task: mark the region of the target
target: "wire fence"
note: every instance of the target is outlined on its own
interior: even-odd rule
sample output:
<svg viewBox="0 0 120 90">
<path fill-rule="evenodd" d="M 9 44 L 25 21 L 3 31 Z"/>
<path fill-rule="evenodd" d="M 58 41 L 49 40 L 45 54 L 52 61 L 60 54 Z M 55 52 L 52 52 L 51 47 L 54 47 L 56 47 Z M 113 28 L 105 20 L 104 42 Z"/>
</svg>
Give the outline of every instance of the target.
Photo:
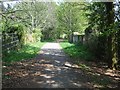
<svg viewBox="0 0 120 90">
<path fill-rule="evenodd" d="M 9 51 L 14 50 L 18 48 L 19 44 L 19 39 L 17 33 L 2 33 L 2 52 L 11 52 Z"/>
</svg>

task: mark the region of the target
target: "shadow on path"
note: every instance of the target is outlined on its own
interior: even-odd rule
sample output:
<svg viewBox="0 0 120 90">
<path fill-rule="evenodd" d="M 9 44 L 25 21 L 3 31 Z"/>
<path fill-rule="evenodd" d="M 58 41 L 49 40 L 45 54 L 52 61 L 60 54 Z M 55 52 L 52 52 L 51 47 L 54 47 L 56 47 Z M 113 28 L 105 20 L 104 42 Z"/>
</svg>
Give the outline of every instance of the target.
<svg viewBox="0 0 120 90">
<path fill-rule="evenodd" d="M 10 77 L 10 79 L 4 79 L 3 82 L 3 88 L 7 88 L 5 87 L 12 88 L 93 88 L 94 85 L 89 81 L 91 76 L 88 77 L 87 74 L 85 74 L 83 70 L 76 68 L 70 68 L 73 66 L 69 61 L 70 59 L 63 51 L 59 46 L 57 46 L 58 48 L 49 45 L 45 46 L 44 45 L 38 56 L 30 60 L 27 60 L 15 63 L 8 67 L 8 71 L 7 71 L 3 74 Z M 52 47 L 50 48 L 48 47 Z M 94 77 L 93 75 L 92 77 Z"/>
</svg>

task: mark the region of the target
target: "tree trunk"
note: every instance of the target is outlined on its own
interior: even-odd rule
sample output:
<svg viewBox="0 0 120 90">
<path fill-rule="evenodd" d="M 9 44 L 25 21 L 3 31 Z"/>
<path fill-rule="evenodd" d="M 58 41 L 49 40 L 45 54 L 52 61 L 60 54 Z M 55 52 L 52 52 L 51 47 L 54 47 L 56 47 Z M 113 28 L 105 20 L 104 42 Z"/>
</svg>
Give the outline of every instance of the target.
<svg viewBox="0 0 120 90">
<path fill-rule="evenodd" d="M 120 66 L 120 27 L 119 25 L 119 30 L 117 36 L 118 48 L 118 63 Z"/>
<path fill-rule="evenodd" d="M 109 35 L 107 38 L 107 57 L 108 67 L 111 68 L 112 66 L 112 35 Z"/>
<path fill-rule="evenodd" d="M 116 34 L 117 33 L 113 34 L 112 39 L 112 67 L 113 69 L 117 69 L 118 57 L 118 56 L 117 53 L 118 55 L 117 48 L 118 50 L 117 45 L 117 39 Z"/>
<path fill-rule="evenodd" d="M 116 35 L 115 37 L 116 32 L 112 33 L 114 32 L 111 32 L 113 28 L 108 29 L 111 30 L 110 31 L 109 30 L 110 34 L 108 34 L 107 43 L 107 57 L 108 67 L 114 69 L 116 68 L 117 60 L 117 52 L 116 39 Z M 107 26 L 108 28 L 114 23 L 114 19 L 113 6 L 113 2 L 105 2 L 107 15 Z"/>
</svg>

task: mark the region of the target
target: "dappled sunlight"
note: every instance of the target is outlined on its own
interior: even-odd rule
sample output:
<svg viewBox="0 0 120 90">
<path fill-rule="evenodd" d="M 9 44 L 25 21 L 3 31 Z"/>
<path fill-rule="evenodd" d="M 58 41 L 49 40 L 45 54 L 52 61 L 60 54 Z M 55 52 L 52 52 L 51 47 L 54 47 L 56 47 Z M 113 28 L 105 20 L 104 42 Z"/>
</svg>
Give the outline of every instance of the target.
<svg viewBox="0 0 120 90">
<path fill-rule="evenodd" d="M 60 61 L 56 60 L 55 61 L 56 63 L 60 63 Z"/>
<path fill-rule="evenodd" d="M 71 62 L 65 62 L 65 64 L 63 64 L 67 67 L 76 68 L 76 69 L 87 68 L 85 69 L 90 68 L 84 64 L 78 64 L 80 65 L 69 63 Z"/>
<path fill-rule="evenodd" d="M 50 57 L 54 57 L 56 58 L 47 58 L 47 54 L 44 54 L 44 51 L 43 53 L 39 55 L 40 56 L 36 58 L 28 61 L 18 62 L 16 67 L 16 71 L 14 71 L 14 74 L 16 78 L 13 77 L 13 79 L 17 79 L 19 76 L 22 80 L 22 78 L 30 77 L 31 79 L 29 84 L 28 82 L 28 86 L 30 84 L 32 87 L 31 83 L 36 83 L 36 84 L 39 88 L 40 86 L 43 87 L 51 87 L 55 88 L 60 87 L 81 87 L 81 84 L 77 83 L 74 82 L 75 77 L 72 76 L 75 76 L 70 74 L 70 73 L 74 73 L 73 69 L 72 71 L 68 64 L 70 64 L 69 62 L 65 62 L 66 58 L 67 57 L 57 56 L 63 54 L 61 51 L 57 50 L 50 50 L 50 52 L 49 51 L 48 49 L 49 55 L 49 57 L 52 56 Z M 74 66 L 76 66 L 71 64 L 72 68 Z M 50 53 L 52 53 L 56 53 L 54 55 Z M 67 65 L 69 66 L 64 66 Z M 72 84 L 71 82 L 72 80 Z M 21 70 L 23 71 L 20 71 Z"/>
<path fill-rule="evenodd" d="M 53 68 L 54 66 L 51 64 L 41 64 L 39 65 L 45 67 L 49 68 Z"/>
<path fill-rule="evenodd" d="M 51 71 L 53 71 L 51 69 L 47 68 L 44 70 Z"/>
<path fill-rule="evenodd" d="M 36 73 L 30 75 L 34 76 L 40 76 L 41 74 L 41 72 L 34 72 Z"/>
<path fill-rule="evenodd" d="M 79 87 L 81 87 L 81 84 L 76 83 L 72 83 L 75 85 Z"/>
<path fill-rule="evenodd" d="M 96 88 L 104 88 L 104 86 L 102 85 L 96 84 L 92 85 Z"/>
<path fill-rule="evenodd" d="M 43 83 L 43 81 L 39 81 L 36 83 L 41 84 Z"/>
<path fill-rule="evenodd" d="M 116 80 L 120 80 L 120 71 L 113 70 L 109 69 L 107 69 L 104 74 L 110 76 L 115 77 Z"/>
<path fill-rule="evenodd" d="M 63 51 L 56 49 L 52 49 L 52 51 L 51 53 L 51 49 L 42 49 L 40 53 L 40 54 L 47 55 L 59 56 L 63 57 L 61 56 L 65 56 L 63 53 Z"/>
<path fill-rule="evenodd" d="M 85 0 L 86 2 L 71 2 L 71 0 L 58 0 L 44 0 L 40 3 L 39 0 L 32 0 L 29 2 L 25 2 L 25 0 L 0 0 L 0 24 L 2 48 L 2 63 L 2 84 L 3 88 L 68 88 L 80 88 L 91 89 L 95 90 L 107 88 L 116 88 L 120 89 L 120 28 L 120 0 L 114 0 L 114 2 L 93 2 L 96 0 Z M 77 0 L 80 1 L 85 1 L 83 0 Z"/>
<path fill-rule="evenodd" d="M 43 74 L 41 75 L 39 76 L 41 76 L 48 79 L 53 77 L 55 76 Z"/>
<path fill-rule="evenodd" d="M 117 76 L 115 81 L 111 78 L 106 76 L 102 73 L 100 72 L 103 72 L 101 68 L 98 68 L 96 64 L 95 63 L 91 63 L 93 64 L 87 62 L 87 64 L 84 62 L 80 61 L 80 64 L 75 64 L 77 63 L 69 62 L 72 60 L 67 56 L 66 56 L 62 50 L 58 49 L 45 49 L 45 48 L 41 50 L 40 54 L 36 57 L 32 59 L 28 60 L 21 61 L 13 64 L 14 65 L 7 67 L 5 66 L 3 67 L 8 69 L 8 71 L 4 72 L 4 73 L 7 78 L 11 77 L 11 79 L 4 79 L 6 80 L 6 84 L 3 85 L 7 87 L 7 85 L 12 83 L 13 86 L 9 86 L 12 87 L 29 87 L 47 88 L 85 88 L 83 87 L 90 88 L 100 88 L 109 87 L 113 87 L 113 84 L 111 83 L 117 83 L 118 79 L 119 80 Z M 18 81 L 15 85 L 14 83 L 17 79 Z M 112 72 L 109 70 L 105 72 Z M 115 84 L 114 87 L 117 87 Z"/>
<path fill-rule="evenodd" d="M 65 62 L 65 66 L 71 67 L 72 66 L 69 62 Z"/>
<path fill-rule="evenodd" d="M 61 68 L 65 69 L 69 69 L 69 67 L 64 66 Z"/>
<path fill-rule="evenodd" d="M 56 83 L 57 84 L 52 84 L 53 89 L 54 88 L 56 88 L 60 87 L 60 85 Z"/>
<path fill-rule="evenodd" d="M 56 82 L 53 80 L 47 80 L 46 83 L 50 83 L 51 84 Z"/>
</svg>

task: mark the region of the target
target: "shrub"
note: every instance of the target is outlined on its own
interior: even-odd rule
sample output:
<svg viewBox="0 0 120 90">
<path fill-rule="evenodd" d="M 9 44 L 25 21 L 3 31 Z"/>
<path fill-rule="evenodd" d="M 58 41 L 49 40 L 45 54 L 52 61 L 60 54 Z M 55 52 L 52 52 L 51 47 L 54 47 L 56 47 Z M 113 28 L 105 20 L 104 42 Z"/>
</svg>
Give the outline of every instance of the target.
<svg viewBox="0 0 120 90">
<path fill-rule="evenodd" d="M 41 29 L 35 28 L 33 31 L 32 38 L 33 36 L 34 42 L 36 42 L 41 41 L 42 33 L 41 34 Z"/>
</svg>

